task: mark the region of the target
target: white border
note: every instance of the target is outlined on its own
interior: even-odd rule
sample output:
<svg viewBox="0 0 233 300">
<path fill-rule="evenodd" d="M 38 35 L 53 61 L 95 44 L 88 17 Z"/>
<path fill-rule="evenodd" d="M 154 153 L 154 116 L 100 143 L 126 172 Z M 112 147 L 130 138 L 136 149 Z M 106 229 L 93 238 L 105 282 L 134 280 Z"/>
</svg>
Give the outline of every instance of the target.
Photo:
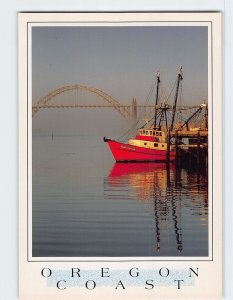
<svg viewBox="0 0 233 300">
<path fill-rule="evenodd" d="M 233 144 L 231 136 L 231 128 L 233 128 L 233 120 L 231 113 L 233 110 L 232 93 L 233 47 L 233 4 L 232 0 L 202 0 L 191 1 L 187 0 L 139 1 L 124 0 L 119 1 L 113 0 L 98 1 L 92 0 L 64 0 L 56 1 L 42 0 L 38 1 L 24 0 L 19 1 L 15 0 L 5 1 L 2 6 L 0 22 L 1 22 L 0 31 L 5 45 L 0 48 L 1 57 L 4 57 L 1 62 L 2 71 L 1 74 L 1 83 L 5 88 L 1 90 L 1 107 L 6 116 L 0 119 L 0 126 L 5 129 L 2 133 L 2 144 L 7 147 L 1 147 L 1 171 L 0 175 L 2 196 L 0 226 L 8 230 L 2 230 L 1 241 L 1 245 L 7 245 L 0 248 L 0 259 L 1 267 L 0 280 L 5 283 L 1 287 L 1 298 L 6 299 L 18 299 L 18 278 L 17 271 L 18 267 L 17 259 L 18 255 L 17 244 L 18 237 L 17 220 L 18 211 L 17 198 L 17 192 L 18 188 L 17 179 L 17 67 L 17 12 L 22 11 L 43 11 L 48 10 L 55 11 L 97 11 L 105 10 L 110 11 L 119 10 L 123 11 L 138 10 L 150 11 L 163 10 L 201 10 L 222 10 L 225 14 L 223 22 L 226 26 L 225 31 L 225 51 L 224 60 L 226 63 L 224 70 L 224 88 L 225 92 L 224 117 L 224 138 L 225 142 L 224 153 L 224 160 L 225 170 L 224 174 L 225 204 L 225 211 L 224 215 L 225 225 L 225 274 L 224 278 L 225 286 L 225 299 L 233 299 L 232 278 L 233 262 L 232 253 L 233 238 L 231 230 L 233 226 L 232 211 L 233 211 L 232 192 L 231 188 L 232 184 L 232 175 L 233 163 L 231 151 Z"/>
</svg>

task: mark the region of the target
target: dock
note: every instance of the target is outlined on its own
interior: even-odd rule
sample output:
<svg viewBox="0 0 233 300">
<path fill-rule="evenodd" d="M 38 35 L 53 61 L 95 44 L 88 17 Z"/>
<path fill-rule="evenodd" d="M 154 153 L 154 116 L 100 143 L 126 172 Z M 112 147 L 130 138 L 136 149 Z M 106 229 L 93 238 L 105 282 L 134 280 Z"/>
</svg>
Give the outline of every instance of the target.
<svg viewBox="0 0 233 300">
<path fill-rule="evenodd" d="M 204 130 L 180 130 L 168 131 L 167 140 L 168 145 L 174 145 L 174 149 L 176 150 L 176 167 L 179 168 L 184 167 L 188 167 L 199 170 L 204 169 L 202 170 L 208 171 L 208 129 Z M 169 161 L 169 157 L 170 147 L 168 147 L 167 154 L 167 162 Z"/>
</svg>

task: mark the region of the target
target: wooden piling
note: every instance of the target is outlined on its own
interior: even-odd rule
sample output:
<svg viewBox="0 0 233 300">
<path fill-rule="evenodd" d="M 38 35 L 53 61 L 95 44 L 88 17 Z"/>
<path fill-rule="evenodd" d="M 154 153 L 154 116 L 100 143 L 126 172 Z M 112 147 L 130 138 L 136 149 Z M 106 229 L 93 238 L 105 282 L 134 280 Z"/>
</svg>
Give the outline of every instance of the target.
<svg viewBox="0 0 233 300">
<path fill-rule="evenodd" d="M 166 154 L 166 161 L 169 161 L 169 154 L 170 156 L 169 150 L 171 143 L 171 138 L 174 138 L 174 145 L 176 153 L 176 157 L 175 161 L 176 169 L 182 168 L 183 166 L 187 167 L 194 168 L 199 171 L 202 171 L 208 168 L 208 141 L 206 144 L 206 138 L 208 138 L 208 131 L 176 131 L 178 130 L 170 131 L 171 132 L 167 131 L 167 146 L 168 148 Z M 184 144 L 180 143 L 180 139 L 181 140 L 185 138 L 193 141 L 188 144 Z M 202 143 L 202 139 L 204 140 Z"/>
<path fill-rule="evenodd" d="M 200 169 L 201 154 L 200 147 L 200 133 L 198 130 L 197 137 L 197 167 L 199 171 Z"/>
<path fill-rule="evenodd" d="M 178 132 L 179 131 L 175 130 L 175 149 L 176 153 L 175 164 L 177 169 L 179 166 L 179 155 L 180 155 L 178 147 Z"/>
<path fill-rule="evenodd" d="M 208 147 L 207 149 L 207 153 L 205 153 L 205 169 L 207 175 L 208 173 Z"/>
<path fill-rule="evenodd" d="M 170 129 L 168 129 L 167 136 L 167 146 L 166 157 L 166 161 L 167 165 L 169 165 L 170 157 L 170 141 L 171 137 L 170 133 Z"/>
</svg>

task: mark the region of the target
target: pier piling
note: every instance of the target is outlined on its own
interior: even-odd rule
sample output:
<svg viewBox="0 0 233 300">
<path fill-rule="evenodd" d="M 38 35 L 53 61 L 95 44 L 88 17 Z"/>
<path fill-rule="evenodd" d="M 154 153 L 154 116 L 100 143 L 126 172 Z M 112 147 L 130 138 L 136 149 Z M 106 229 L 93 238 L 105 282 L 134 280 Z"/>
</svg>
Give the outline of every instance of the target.
<svg viewBox="0 0 233 300">
<path fill-rule="evenodd" d="M 208 130 L 188 131 L 183 131 L 175 130 L 168 132 L 167 138 L 167 143 L 169 143 L 169 149 L 171 142 L 171 138 L 174 138 L 174 144 L 176 152 L 176 157 L 175 161 L 176 169 L 184 167 L 188 167 L 190 168 L 197 169 L 199 172 L 201 169 L 207 171 L 208 167 Z M 182 139 L 187 140 L 188 138 L 189 142 L 187 143 L 182 143 Z M 166 162 L 169 158 L 168 148 L 167 151 Z"/>
<path fill-rule="evenodd" d="M 179 168 L 180 156 L 180 150 L 178 146 L 178 132 L 179 131 L 175 130 L 175 147 L 176 155 L 175 162 L 176 168 Z"/>
<path fill-rule="evenodd" d="M 166 161 L 167 165 L 169 165 L 170 155 L 170 141 L 171 137 L 170 133 L 170 129 L 168 129 L 167 138 L 167 146 L 166 157 Z"/>
<path fill-rule="evenodd" d="M 200 169 L 201 154 L 200 147 L 200 131 L 198 131 L 197 136 L 197 167 L 199 171 Z"/>
</svg>

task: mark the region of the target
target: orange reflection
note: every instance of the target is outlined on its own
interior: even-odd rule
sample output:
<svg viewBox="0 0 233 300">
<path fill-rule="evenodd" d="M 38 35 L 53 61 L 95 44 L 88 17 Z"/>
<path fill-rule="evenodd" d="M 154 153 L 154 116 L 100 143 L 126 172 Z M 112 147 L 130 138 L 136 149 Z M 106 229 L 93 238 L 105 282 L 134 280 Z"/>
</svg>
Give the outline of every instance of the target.
<svg viewBox="0 0 233 300">
<path fill-rule="evenodd" d="M 183 249 L 182 232 L 182 224 L 187 206 L 187 202 L 190 207 L 192 217 L 192 211 L 199 216 L 199 225 L 208 226 L 208 189 L 207 176 L 190 172 L 184 169 L 176 170 L 174 164 L 170 164 L 169 167 L 164 163 L 115 163 L 108 177 L 108 184 L 113 187 L 119 187 L 123 184 L 130 187 L 129 192 L 133 194 L 129 198 L 145 202 L 150 212 L 154 214 L 155 225 L 156 251 L 159 252 L 162 246 L 161 239 L 161 235 L 165 235 L 171 228 L 175 236 L 177 252 L 181 253 Z"/>
<path fill-rule="evenodd" d="M 125 178 L 128 182 L 132 189 L 137 191 L 137 195 L 140 200 L 147 201 L 151 199 L 156 187 L 156 193 L 161 193 L 166 190 L 166 189 L 170 184 L 171 176 L 174 177 L 174 164 L 170 164 L 168 171 L 165 163 L 116 163 L 113 167 L 108 177 L 109 184 L 113 186 L 118 184 L 116 178 Z"/>
</svg>

